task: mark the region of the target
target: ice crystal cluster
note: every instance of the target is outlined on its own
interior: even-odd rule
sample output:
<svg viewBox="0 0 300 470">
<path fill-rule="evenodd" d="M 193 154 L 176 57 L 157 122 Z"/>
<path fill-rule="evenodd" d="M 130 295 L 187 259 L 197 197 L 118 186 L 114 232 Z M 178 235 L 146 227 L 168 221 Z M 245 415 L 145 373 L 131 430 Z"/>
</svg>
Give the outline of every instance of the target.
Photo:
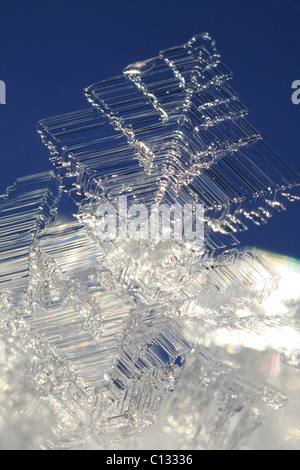
<svg viewBox="0 0 300 470">
<path fill-rule="evenodd" d="M 181 46 L 163 51 L 156 58 L 129 65 L 120 76 L 94 84 L 84 90 L 89 104 L 84 109 L 41 121 L 37 130 L 50 152 L 54 171 L 19 179 L 0 199 L 0 341 L 5 347 L 5 359 L 0 367 L 0 447 L 44 449 L 90 447 L 110 448 L 125 443 L 128 447 L 138 445 L 135 439 L 159 418 L 164 425 L 160 435 L 177 434 L 176 446 L 183 448 L 241 448 L 266 417 L 277 413 L 286 403 L 286 390 L 280 391 L 267 375 L 254 376 L 245 365 L 223 354 L 225 348 L 236 347 L 273 353 L 297 376 L 300 365 L 299 309 L 278 309 L 271 313 L 261 306 L 278 286 L 279 276 L 273 266 L 258 252 L 238 249 L 238 233 L 251 224 L 261 225 L 296 200 L 300 179 L 268 146 L 246 118 L 247 110 L 229 84 L 232 74 L 224 64 L 209 34 L 200 34 Z M 102 240 L 97 229 L 99 204 L 112 204 L 119 196 L 126 196 L 128 204 L 144 204 L 148 209 L 154 204 L 203 205 L 204 243 L 200 245 L 174 239 L 134 240 L 123 237 Z M 277 341 L 288 332 L 292 341 Z"/>
</svg>

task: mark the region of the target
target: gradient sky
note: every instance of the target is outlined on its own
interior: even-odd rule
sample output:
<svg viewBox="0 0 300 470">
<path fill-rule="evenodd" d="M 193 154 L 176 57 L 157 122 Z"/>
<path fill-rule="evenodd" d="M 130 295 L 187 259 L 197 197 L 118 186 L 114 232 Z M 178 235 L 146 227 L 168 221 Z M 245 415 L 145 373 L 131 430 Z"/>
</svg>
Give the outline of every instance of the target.
<svg viewBox="0 0 300 470">
<path fill-rule="evenodd" d="M 186 42 L 193 34 L 208 31 L 216 38 L 218 47 L 226 64 L 234 73 L 233 87 L 239 92 L 241 99 L 249 108 L 251 121 L 267 141 L 287 162 L 300 172 L 300 106 L 291 104 L 292 82 L 300 79 L 300 0 L 140 0 L 39 0 L 0 0 L 0 34 L 1 46 L 0 80 L 5 80 L 7 87 L 7 105 L 0 105 L 0 194 L 19 177 L 51 168 L 48 151 L 42 144 L 35 130 L 36 122 L 42 118 L 69 112 L 87 106 L 82 90 L 87 85 L 120 73 L 121 69 L 128 64 L 157 55 L 157 51 Z M 268 225 L 263 227 L 254 227 L 239 237 L 244 246 L 253 246 L 300 258 L 300 231 L 299 218 L 300 202 L 285 213 L 274 217 Z"/>
</svg>

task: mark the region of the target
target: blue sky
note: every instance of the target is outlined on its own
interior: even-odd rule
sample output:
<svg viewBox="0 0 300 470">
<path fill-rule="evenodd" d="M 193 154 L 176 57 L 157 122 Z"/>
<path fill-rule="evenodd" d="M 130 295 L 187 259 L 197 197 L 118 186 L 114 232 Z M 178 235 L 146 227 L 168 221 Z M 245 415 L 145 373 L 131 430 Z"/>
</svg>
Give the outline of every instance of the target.
<svg viewBox="0 0 300 470">
<path fill-rule="evenodd" d="M 155 56 L 159 50 L 183 43 L 195 33 L 209 31 L 216 39 L 224 61 L 234 73 L 233 85 L 250 111 L 250 120 L 260 131 L 268 143 L 291 165 L 300 173 L 300 106 L 291 104 L 292 82 L 300 79 L 299 57 L 300 53 L 300 0 L 151 0 L 138 2 L 131 0 L 39 0 L 0 0 L 0 31 L 1 49 L 0 80 L 5 80 L 7 87 L 7 105 L 0 105 L 0 193 L 18 177 L 51 168 L 48 151 L 43 146 L 35 130 L 36 122 L 42 118 L 67 112 L 85 107 L 86 103 L 82 90 L 87 85 L 120 73 L 121 69 L 129 63 Z M 299 229 L 299 214 L 300 204 L 295 204 L 288 212 L 276 217 L 266 226 L 260 228 L 254 227 L 240 237 L 244 246 L 255 246 L 300 258 Z"/>
</svg>

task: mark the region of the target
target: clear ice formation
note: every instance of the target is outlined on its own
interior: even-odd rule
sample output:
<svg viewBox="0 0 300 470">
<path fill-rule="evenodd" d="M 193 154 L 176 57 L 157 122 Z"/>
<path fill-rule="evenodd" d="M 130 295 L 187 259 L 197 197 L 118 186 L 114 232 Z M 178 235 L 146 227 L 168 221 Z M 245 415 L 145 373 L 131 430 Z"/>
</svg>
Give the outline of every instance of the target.
<svg viewBox="0 0 300 470">
<path fill-rule="evenodd" d="M 275 410 L 285 405 L 286 397 L 263 379 L 252 383 L 239 367 L 232 367 L 221 355 L 227 338 L 240 337 L 246 332 L 258 336 L 263 332 L 270 336 L 266 349 L 282 354 L 289 367 L 299 368 L 299 321 L 279 312 L 271 320 L 259 306 L 277 288 L 280 277 L 258 251 L 238 251 L 236 234 L 251 222 L 257 225 L 266 223 L 274 213 L 285 209 L 288 203 L 299 199 L 300 177 L 270 149 L 246 118 L 247 110 L 228 82 L 232 77 L 209 34 L 200 34 L 181 46 L 161 52 L 157 58 L 129 65 L 120 76 L 100 82 L 85 89 L 90 108 L 40 121 L 38 131 L 51 153 L 54 171 L 21 179 L 0 198 L 0 341 L 6 345 L 6 361 L 0 368 L 0 400 L 3 416 L 0 426 L 0 447 L 47 448 L 111 447 L 140 433 L 160 415 L 162 402 L 172 393 L 165 413 L 166 429 L 178 433 L 177 444 L 185 448 L 241 448 L 251 434 L 264 420 L 264 413 L 256 404 L 260 401 Z M 129 203 L 204 204 L 205 242 L 201 250 L 183 241 L 167 240 L 160 241 L 100 240 L 97 234 L 97 204 L 112 201 L 120 195 L 126 195 Z M 271 334 L 289 328 L 297 338 L 291 347 L 279 347 Z M 69 213 L 66 221 L 66 200 Z"/>
<path fill-rule="evenodd" d="M 84 91 L 93 107 L 65 115 L 41 121 L 38 131 L 51 152 L 53 163 L 61 169 L 60 173 L 73 188 L 71 192 L 79 206 L 84 205 L 85 199 L 113 198 L 121 194 L 147 204 L 158 202 L 203 203 L 205 207 L 205 218 L 209 229 L 213 232 L 230 235 L 226 243 L 234 242 L 233 233 L 245 229 L 248 222 L 259 224 L 266 222 L 274 211 L 283 209 L 286 202 L 292 198 L 288 190 L 299 182 L 294 173 L 261 139 L 260 135 L 245 118 L 247 110 L 239 101 L 236 92 L 227 84 L 232 74 L 223 64 L 210 36 L 205 34 L 195 37 L 183 46 L 162 52 L 157 58 L 128 66 L 121 76 L 91 86 Z M 218 243 L 207 238 L 208 249 Z M 220 238 L 212 235 L 213 240 Z"/>
</svg>

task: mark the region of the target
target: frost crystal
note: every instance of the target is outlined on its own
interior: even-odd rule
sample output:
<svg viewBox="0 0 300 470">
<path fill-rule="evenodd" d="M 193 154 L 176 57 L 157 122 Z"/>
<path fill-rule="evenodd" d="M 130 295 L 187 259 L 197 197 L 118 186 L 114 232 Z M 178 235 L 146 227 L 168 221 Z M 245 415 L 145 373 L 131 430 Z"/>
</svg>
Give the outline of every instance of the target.
<svg viewBox="0 0 300 470">
<path fill-rule="evenodd" d="M 229 84 L 232 75 L 222 61 L 210 34 L 200 34 L 181 46 L 161 52 L 158 57 L 128 66 L 120 76 L 97 83 L 85 89 L 90 108 L 40 121 L 38 131 L 51 153 L 54 171 L 21 179 L 0 198 L 0 341 L 6 356 L 0 360 L 0 404 L 3 411 L 0 426 L 0 447 L 41 449 L 136 447 L 147 446 L 146 439 L 157 447 L 174 445 L 183 449 L 237 449 L 255 446 L 258 433 L 293 401 L 291 392 L 300 387 L 299 292 L 282 293 L 280 277 L 273 262 L 257 251 L 237 250 L 237 234 L 251 223 L 261 225 L 298 198 L 300 179 L 268 146 L 246 118 L 247 110 Z M 173 236 L 157 239 L 129 238 L 119 217 L 118 236 L 104 239 L 99 229 L 111 207 L 121 195 L 141 213 L 141 203 L 147 212 L 152 206 L 177 204 L 169 229 L 176 225 L 181 209 L 190 204 L 193 217 L 201 204 L 204 244 Z M 280 382 L 281 373 L 293 378 L 293 386 Z M 280 295 L 269 308 L 279 284 Z M 101 215 L 98 208 L 102 204 L 106 208 Z M 116 204 L 115 213 L 120 216 L 121 210 Z M 147 432 L 145 441 L 138 435 Z M 248 368 L 254 354 L 253 367 Z"/>
</svg>

